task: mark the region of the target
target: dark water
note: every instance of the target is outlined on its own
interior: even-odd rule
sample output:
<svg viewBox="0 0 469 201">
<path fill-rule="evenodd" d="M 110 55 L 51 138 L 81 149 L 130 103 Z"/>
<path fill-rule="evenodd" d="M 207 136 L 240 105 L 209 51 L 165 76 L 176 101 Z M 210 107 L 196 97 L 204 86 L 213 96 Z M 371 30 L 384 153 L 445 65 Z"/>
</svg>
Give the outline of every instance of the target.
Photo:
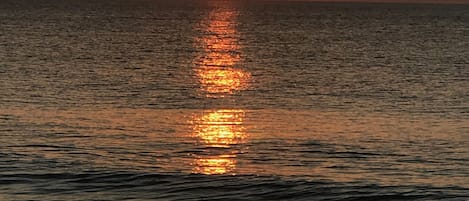
<svg viewBox="0 0 469 201">
<path fill-rule="evenodd" d="M 469 5 L 384 4 L 349 4 L 255 1 L 222 1 L 92 0 L 1 0 L 0 9 L 0 200 L 260 200 L 469 200 Z"/>
</svg>

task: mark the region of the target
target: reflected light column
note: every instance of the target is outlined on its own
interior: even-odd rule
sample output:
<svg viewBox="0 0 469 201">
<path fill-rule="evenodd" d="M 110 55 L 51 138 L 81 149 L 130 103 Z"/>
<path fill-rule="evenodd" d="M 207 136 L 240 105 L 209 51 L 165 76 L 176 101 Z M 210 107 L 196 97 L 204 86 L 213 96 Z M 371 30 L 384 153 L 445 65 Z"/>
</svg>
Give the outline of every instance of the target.
<svg viewBox="0 0 469 201">
<path fill-rule="evenodd" d="M 196 43 L 195 46 L 201 50 L 194 60 L 194 71 L 200 85 L 200 95 L 210 98 L 222 98 L 248 88 L 251 77 L 251 74 L 239 68 L 240 61 L 242 60 L 242 54 L 239 39 L 239 34 L 236 28 L 238 12 L 229 2 L 222 2 L 211 2 L 216 4 L 197 28 L 201 30 L 202 36 L 195 39 Z M 244 110 L 226 109 L 221 110 L 212 110 L 206 111 L 201 114 L 196 114 L 191 118 L 192 132 L 192 137 L 199 140 L 199 143 L 209 148 L 223 148 L 221 149 L 209 149 L 202 155 L 196 156 L 193 163 L 193 172 L 203 174 L 221 174 L 232 173 L 236 168 L 236 145 L 244 143 L 247 135 L 243 126 Z"/>
<path fill-rule="evenodd" d="M 194 116 L 192 121 L 193 129 L 193 137 L 198 138 L 203 145 L 210 147 L 226 148 L 226 150 L 231 150 L 231 153 L 227 153 L 213 156 L 206 156 L 206 155 L 196 158 L 194 164 L 194 172 L 204 174 L 223 174 L 231 172 L 236 168 L 236 155 L 230 148 L 235 145 L 242 144 L 245 142 L 247 136 L 243 123 L 243 119 L 245 114 L 245 110 L 218 110 L 205 113 L 200 116 Z"/>
<path fill-rule="evenodd" d="M 213 9 L 208 15 L 206 19 L 201 22 L 203 35 L 199 38 L 195 38 L 196 46 L 202 49 L 201 54 L 198 55 L 194 61 L 195 67 L 195 71 L 201 86 L 200 88 L 204 95 L 208 97 L 225 97 L 226 95 L 233 94 L 237 91 L 247 89 L 251 74 L 241 69 L 235 67 L 240 61 L 242 56 L 239 40 L 239 34 L 236 29 L 238 11 L 235 9 L 228 9 Z"/>
</svg>

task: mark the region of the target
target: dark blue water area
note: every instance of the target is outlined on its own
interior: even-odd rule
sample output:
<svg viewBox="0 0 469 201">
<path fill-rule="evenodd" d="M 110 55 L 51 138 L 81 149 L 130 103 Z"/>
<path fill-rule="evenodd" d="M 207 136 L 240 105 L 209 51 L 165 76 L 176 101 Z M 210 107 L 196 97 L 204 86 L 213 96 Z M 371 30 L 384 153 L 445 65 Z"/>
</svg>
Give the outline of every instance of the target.
<svg viewBox="0 0 469 201">
<path fill-rule="evenodd" d="M 249 175 L 210 175 L 188 174 L 156 173 L 140 173 L 125 171 L 87 171 L 72 173 L 51 173 L 35 174 L 31 173 L 11 174 L 2 174 L 0 180 L 0 192 L 2 200 L 6 201 L 21 200 L 143 200 L 456 200 L 469 200 L 467 193 L 469 189 L 457 187 L 443 187 L 405 185 L 395 186 L 383 186 L 358 182 L 341 183 L 324 180 L 310 181 L 299 178 L 289 178 Z"/>
</svg>

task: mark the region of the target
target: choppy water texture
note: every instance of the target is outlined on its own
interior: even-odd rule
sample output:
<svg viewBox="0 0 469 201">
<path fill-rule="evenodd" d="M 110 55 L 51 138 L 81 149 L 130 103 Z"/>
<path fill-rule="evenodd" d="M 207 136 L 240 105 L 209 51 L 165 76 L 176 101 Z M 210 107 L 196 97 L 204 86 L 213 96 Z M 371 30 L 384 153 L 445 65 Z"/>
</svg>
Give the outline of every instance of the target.
<svg viewBox="0 0 469 201">
<path fill-rule="evenodd" d="M 305 2 L 227 1 L 89 0 L 1 0 L 0 9 L 0 200 L 298 200 L 469 200 L 469 5 L 309 3 Z"/>
</svg>

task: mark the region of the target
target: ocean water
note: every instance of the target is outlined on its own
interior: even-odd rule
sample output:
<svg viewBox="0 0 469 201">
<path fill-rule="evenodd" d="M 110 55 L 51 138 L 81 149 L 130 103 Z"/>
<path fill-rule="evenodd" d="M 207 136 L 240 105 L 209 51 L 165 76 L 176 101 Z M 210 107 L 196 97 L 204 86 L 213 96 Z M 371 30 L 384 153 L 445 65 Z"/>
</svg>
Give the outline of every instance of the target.
<svg viewBox="0 0 469 201">
<path fill-rule="evenodd" d="M 282 2 L 278 1 L 152 0 L 1 0 L 0 5 L 0 201 L 48 200 L 336 200 L 469 200 L 469 5 Z"/>
</svg>

